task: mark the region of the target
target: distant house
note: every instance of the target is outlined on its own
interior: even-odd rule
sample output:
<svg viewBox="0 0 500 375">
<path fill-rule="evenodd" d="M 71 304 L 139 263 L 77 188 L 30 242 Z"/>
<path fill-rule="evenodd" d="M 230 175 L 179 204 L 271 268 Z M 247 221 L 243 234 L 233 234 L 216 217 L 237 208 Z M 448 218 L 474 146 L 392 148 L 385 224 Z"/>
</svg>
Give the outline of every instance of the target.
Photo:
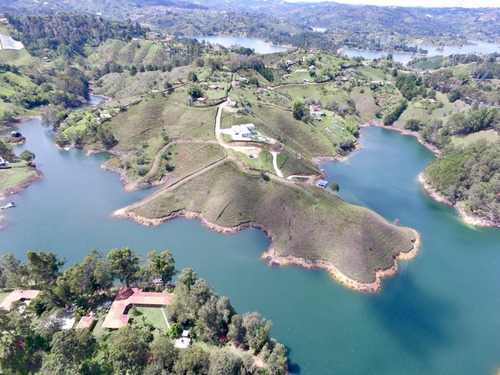
<svg viewBox="0 0 500 375">
<path fill-rule="evenodd" d="M 312 70 L 316 70 L 316 66 L 314 65 L 310 65 L 309 68 L 309 70 L 314 71 Z"/>
<path fill-rule="evenodd" d="M 231 101 L 233 100 L 228 99 L 227 104 L 228 106 L 233 108 L 237 107 L 237 102 L 235 101 Z"/>
<path fill-rule="evenodd" d="M 9 294 L 3 301 L 0 305 L 0 310 L 10 311 L 13 306 L 14 302 L 20 301 L 29 304 L 30 301 L 37 297 L 40 291 L 36 290 L 15 290 Z"/>
<path fill-rule="evenodd" d="M 87 329 L 92 330 L 96 323 L 96 321 L 94 317 L 89 315 L 82 317 L 76 327 L 76 329 Z"/>
<path fill-rule="evenodd" d="M 103 323 L 102 328 L 109 329 L 118 329 L 127 325 L 130 317 L 126 312 L 133 306 L 162 307 L 169 305 L 175 299 L 175 294 L 171 293 L 163 293 L 143 292 L 142 289 L 125 287 L 121 289 L 111 306 L 109 311 Z"/>
<path fill-rule="evenodd" d="M 190 336 L 189 331 L 185 330 L 184 329 L 180 337 L 176 339 L 174 343 L 174 347 L 180 349 L 184 349 L 188 348 L 191 343 L 191 339 Z"/>
<path fill-rule="evenodd" d="M 324 188 L 326 188 L 328 184 L 328 181 L 326 180 L 319 180 L 316 185 L 319 187 Z"/>
<path fill-rule="evenodd" d="M 245 124 L 241 125 L 236 125 L 232 126 L 233 135 L 241 137 L 248 138 L 252 136 L 255 129 L 255 125 L 253 124 Z"/>
</svg>

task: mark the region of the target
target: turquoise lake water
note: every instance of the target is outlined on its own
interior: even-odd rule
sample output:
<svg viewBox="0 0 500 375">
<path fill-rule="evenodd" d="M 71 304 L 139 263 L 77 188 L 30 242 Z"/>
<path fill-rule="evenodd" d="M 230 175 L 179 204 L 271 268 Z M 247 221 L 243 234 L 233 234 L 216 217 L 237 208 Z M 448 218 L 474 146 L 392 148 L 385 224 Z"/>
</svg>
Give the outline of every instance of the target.
<svg viewBox="0 0 500 375">
<path fill-rule="evenodd" d="M 273 45 L 265 43 L 263 40 L 255 38 L 235 37 L 211 36 L 197 36 L 196 38 L 200 43 L 204 40 L 212 44 L 218 44 L 227 48 L 237 45 L 242 47 L 254 49 L 256 53 L 263 54 L 269 54 L 274 53 L 283 52 L 288 50 L 288 48 L 280 46 Z"/>
<path fill-rule="evenodd" d="M 12 199 L 18 207 L 2 212 L 5 229 L 0 230 L 0 254 L 12 252 L 22 259 L 28 250 L 51 251 L 67 258 L 70 265 L 79 260 L 91 249 L 96 248 L 106 253 L 114 247 L 128 246 L 143 256 L 152 249 L 173 251 L 178 268 L 192 267 L 212 284 L 220 294 L 229 296 L 238 311 L 258 311 L 275 323 L 272 334 L 288 347 L 292 372 L 303 374 L 373 374 L 390 375 L 413 374 L 493 374 L 500 365 L 500 229 L 476 229 L 463 225 L 453 210 L 430 199 L 418 185 L 417 176 L 434 156 L 413 138 L 379 128 L 366 128 L 361 130 L 363 149 L 353 153 L 345 163 L 325 163 L 322 167 L 330 174 L 330 181 L 339 181 L 341 197 L 353 203 L 369 207 L 391 221 L 398 218 L 401 225 L 413 227 L 421 232 L 423 244 L 415 260 L 400 263 L 400 271 L 395 277 L 384 279 L 381 292 L 375 295 L 361 294 L 340 286 L 324 271 L 303 269 L 299 267 L 270 267 L 259 257 L 270 243 L 259 230 L 250 229 L 229 236 L 209 231 L 194 220 L 177 219 L 156 227 L 143 227 L 129 220 L 110 218 L 111 212 L 147 195 L 148 191 L 128 193 L 124 191 L 117 175 L 100 169 L 99 165 L 108 158 L 105 154 L 86 157 L 82 150 L 61 151 L 53 145 L 53 132 L 40 126 L 40 120 L 30 120 L 17 128 L 29 139 L 18 151 L 27 148 L 35 152 L 38 166 L 46 177 Z"/>
</svg>

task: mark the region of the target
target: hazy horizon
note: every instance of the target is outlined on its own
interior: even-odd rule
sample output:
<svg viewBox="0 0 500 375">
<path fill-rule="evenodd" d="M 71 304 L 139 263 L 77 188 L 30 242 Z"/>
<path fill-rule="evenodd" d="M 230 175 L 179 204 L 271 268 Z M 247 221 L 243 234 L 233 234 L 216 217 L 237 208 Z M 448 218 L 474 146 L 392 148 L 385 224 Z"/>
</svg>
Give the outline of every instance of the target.
<svg viewBox="0 0 500 375">
<path fill-rule="evenodd" d="M 332 2 L 355 5 L 365 5 L 388 6 L 417 7 L 427 7 L 432 8 L 451 7 L 474 8 L 500 8 L 499 1 L 497 0 L 474 0 L 476 1 L 468 0 L 442 0 L 438 2 L 434 0 L 422 0 L 416 1 L 412 0 L 406 1 L 408 0 L 337 0 Z M 284 0 L 287 2 L 294 2 L 292 3 L 303 2 L 311 3 L 318 2 L 325 2 L 325 0 Z"/>
</svg>

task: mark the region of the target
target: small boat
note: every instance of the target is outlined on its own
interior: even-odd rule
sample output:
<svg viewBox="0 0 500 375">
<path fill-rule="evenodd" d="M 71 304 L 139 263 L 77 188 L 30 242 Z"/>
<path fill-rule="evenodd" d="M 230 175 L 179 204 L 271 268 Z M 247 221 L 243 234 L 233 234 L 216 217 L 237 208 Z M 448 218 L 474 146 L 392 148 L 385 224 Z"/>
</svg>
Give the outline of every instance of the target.
<svg viewBox="0 0 500 375">
<path fill-rule="evenodd" d="M 16 207 L 16 206 L 15 202 L 12 201 L 10 202 L 9 203 L 5 205 L 0 207 L 0 210 L 7 209 L 12 207 Z"/>
</svg>

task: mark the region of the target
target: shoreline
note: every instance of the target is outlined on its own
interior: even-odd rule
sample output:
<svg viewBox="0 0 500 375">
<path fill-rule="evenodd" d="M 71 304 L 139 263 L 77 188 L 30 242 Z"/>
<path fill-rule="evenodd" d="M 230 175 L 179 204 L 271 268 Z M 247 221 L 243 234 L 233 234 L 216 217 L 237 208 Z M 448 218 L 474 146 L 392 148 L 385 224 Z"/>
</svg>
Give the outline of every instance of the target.
<svg viewBox="0 0 500 375">
<path fill-rule="evenodd" d="M 4 200 L 11 196 L 15 195 L 21 192 L 36 182 L 42 179 L 44 175 L 42 172 L 35 168 L 34 169 L 35 173 L 31 176 L 17 184 L 9 188 L 0 191 L 0 201 Z M 30 168 L 32 167 L 27 167 Z"/>
<path fill-rule="evenodd" d="M 325 270 L 339 283 L 349 288 L 359 292 L 374 293 L 380 291 L 382 282 L 382 278 L 392 276 L 398 272 L 398 260 L 408 260 L 414 258 L 418 252 L 421 243 L 420 234 L 414 229 L 412 229 L 416 237 L 412 249 L 407 252 L 401 252 L 393 256 L 394 262 L 392 266 L 387 269 L 381 269 L 375 270 L 375 281 L 368 283 L 359 282 L 347 276 L 338 269 L 332 262 L 321 260 L 311 260 L 290 255 L 286 256 L 280 256 L 271 246 L 278 239 L 268 227 L 262 225 L 254 222 L 243 223 L 233 227 L 223 227 L 210 222 L 200 213 L 187 210 L 181 210 L 173 212 L 163 218 L 149 219 L 141 216 L 134 212 L 128 211 L 123 208 L 113 212 L 111 216 L 115 217 L 131 219 L 142 225 L 149 226 L 156 226 L 179 217 L 183 217 L 189 219 L 198 219 L 204 227 L 222 234 L 236 233 L 247 228 L 255 228 L 260 230 L 267 236 L 271 243 L 266 251 L 261 255 L 261 259 L 266 260 L 270 266 L 277 265 L 297 265 L 308 269 L 317 268 L 321 268 Z"/>
<path fill-rule="evenodd" d="M 446 198 L 440 195 L 435 188 L 426 181 L 424 172 L 421 172 L 418 176 L 418 180 L 421 186 L 427 193 L 431 198 L 440 203 L 444 204 L 453 208 L 457 213 L 460 218 L 465 224 L 470 225 L 477 227 L 500 227 L 500 223 L 495 222 L 487 219 L 478 217 L 467 213 L 465 211 L 458 203 L 454 203 Z"/>
<path fill-rule="evenodd" d="M 11 196 L 15 195 L 21 192 L 44 177 L 43 173 L 35 167 L 27 167 L 35 172 L 33 175 L 13 186 L 2 190 L 0 190 L 0 201 L 4 200 Z M 13 124 L 0 129 L 4 130 L 16 126 L 22 126 L 26 122 L 33 119 L 41 119 L 41 115 L 35 116 L 29 116 L 23 117 L 20 121 Z M 21 142 L 16 143 L 14 147 L 21 145 L 25 143 L 27 139 L 26 138 Z"/>
<path fill-rule="evenodd" d="M 419 133 L 414 131 L 398 128 L 393 126 L 389 126 L 373 121 L 368 122 L 360 125 L 360 127 L 378 127 L 398 132 L 404 135 L 407 135 L 415 137 L 419 143 L 425 147 L 432 152 L 437 156 L 440 154 L 440 150 L 435 146 L 425 141 Z"/>
<path fill-rule="evenodd" d="M 132 181 L 126 174 L 123 169 L 106 166 L 105 164 L 101 164 L 100 167 L 102 169 L 110 172 L 119 174 L 119 177 L 125 191 L 129 192 L 136 191 L 158 186 L 163 184 L 169 180 L 165 180 L 166 175 L 162 180 L 158 181 L 150 182 L 145 182 L 141 183 L 136 181 Z M 92 154 L 87 154 L 87 156 L 92 155 Z"/>
</svg>

